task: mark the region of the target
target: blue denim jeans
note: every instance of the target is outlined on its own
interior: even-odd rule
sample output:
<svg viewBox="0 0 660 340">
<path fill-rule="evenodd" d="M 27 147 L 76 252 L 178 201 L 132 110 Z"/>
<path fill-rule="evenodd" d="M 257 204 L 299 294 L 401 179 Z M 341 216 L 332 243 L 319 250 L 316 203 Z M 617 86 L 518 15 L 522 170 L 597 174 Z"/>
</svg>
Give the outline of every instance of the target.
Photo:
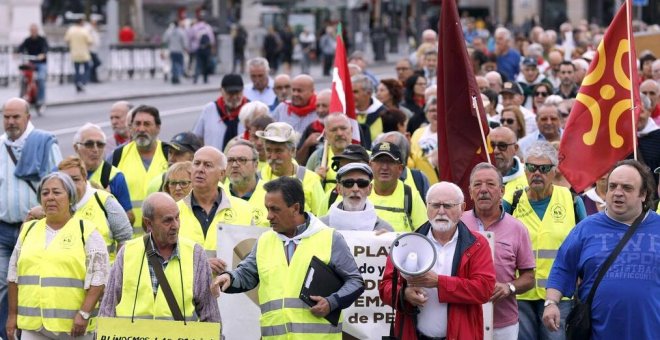
<svg viewBox="0 0 660 340">
<path fill-rule="evenodd" d="M 76 87 L 82 87 L 87 84 L 88 81 L 90 64 L 89 62 L 74 62 L 74 80 Z"/>
<path fill-rule="evenodd" d="M 7 276 L 10 257 L 14 249 L 19 234 L 19 230 L 21 223 L 7 223 L 0 221 L 0 337 L 7 339 L 5 328 L 8 314 L 8 299 L 7 294 L 8 290 L 7 285 Z"/>
<path fill-rule="evenodd" d="M 37 105 L 41 105 L 45 103 L 46 86 L 47 70 L 47 63 L 35 63 L 36 67 L 36 80 L 38 88 L 37 97 Z"/>
<path fill-rule="evenodd" d="M 560 315 L 560 328 L 557 332 L 552 332 L 547 329 L 543 323 L 542 319 L 544 310 L 544 300 L 533 300 L 529 301 L 523 300 L 518 300 L 519 318 L 519 331 L 518 340 L 566 340 L 565 327 L 565 321 L 572 308 L 573 304 L 573 300 L 563 300 L 559 303 Z"/>
<path fill-rule="evenodd" d="M 171 81 L 174 83 L 178 83 L 183 73 L 183 68 L 184 58 L 182 52 L 170 52 L 171 66 Z"/>
</svg>

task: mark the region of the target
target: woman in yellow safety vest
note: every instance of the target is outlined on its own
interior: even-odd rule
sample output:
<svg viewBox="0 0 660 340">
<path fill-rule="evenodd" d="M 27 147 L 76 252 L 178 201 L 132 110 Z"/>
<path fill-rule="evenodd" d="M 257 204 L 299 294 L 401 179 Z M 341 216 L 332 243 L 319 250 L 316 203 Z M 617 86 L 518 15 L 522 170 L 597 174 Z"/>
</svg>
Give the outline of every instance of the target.
<svg viewBox="0 0 660 340">
<path fill-rule="evenodd" d="M 93 339 L 95 307 L 102 294 L 109 271 L 109 260 L 105 242 L 100 234 L 91 222 L 74 217 L 77 196 L 76 187 L 70 176 L 61 172 L 55 172 L 44 177 L 38 188 L 38 200 L 44 211 L 46 217 L 41 220 L 26 222 L 21 229 L 17 243 L 11 257 L 8 272 L 8 293 L 9 311 L 7 325 L 7 334 L 10 339 L 14 339 L 18 329 L 22 330 L 23 337 L 35 339 L 42 338 L 58 339 L 70 336 L 85 339 Z"/>
</svg>

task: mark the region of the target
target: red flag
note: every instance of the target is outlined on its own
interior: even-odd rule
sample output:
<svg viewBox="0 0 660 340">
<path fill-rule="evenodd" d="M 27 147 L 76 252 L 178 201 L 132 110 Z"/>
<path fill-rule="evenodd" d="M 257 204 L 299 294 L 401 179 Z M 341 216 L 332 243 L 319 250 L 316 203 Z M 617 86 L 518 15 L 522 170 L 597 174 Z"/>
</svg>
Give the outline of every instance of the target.
<svg viewBox="0 0 660 340">
<path fill-rule="evenodd" d="M 348 65 L 346 52 L 342 37 L 342 28 L 340 23 L 337 31 L 334 67 L 332 73 L 332 90 L 329 108 L 329 113 L 342 112 L 350 118 L 352 129 L 352 141 L 355 145 L 360 143 L 360 129 L 357 120 L 356 114 L 350 74 L 348 69 Z"/>
<path fill-rule="evenodd" d="M 438 143 L 438 160 L 440 179 L 444 181 L 450 181 L 462 188 L 468 207 L 472 207 L 469 193 L 469 176 L 473 167 L 480 162 L 488 161 L 487 155 L 484 149 L 485 137 L 488 133 L 488 125 L 480 94 L 466 46 L 455 0 L 444 0 L 442 4 L 439 32 L 437 77 Z M 472 107 L 475 100 L 477 104 L 478 112 Z"/>
<path fill-rule="evenodd" d="M 581 192 L 594 183 L 618 161 L 626 158 L 633 150 L 636 131 L 635 127 L 639 114 L 640 102 L 636 64 L 629 65 L 636 62 L 635 50 L 633 41 L 628 41 L 628 37 L 634 38 L 630 29 L 631 21 L 627 17 L 626 8 L 631 1 L 626 1 L 614 18 L 608 28 L 589 67 L 588 72 L 582 83 L 574 105 L 570 113 L 559 149 L 559 168 L 576 192 Z M 634 122 L 630 110 L 633 106 L 631 99 L 631 87 L 634 100 Z"/>
</svg>

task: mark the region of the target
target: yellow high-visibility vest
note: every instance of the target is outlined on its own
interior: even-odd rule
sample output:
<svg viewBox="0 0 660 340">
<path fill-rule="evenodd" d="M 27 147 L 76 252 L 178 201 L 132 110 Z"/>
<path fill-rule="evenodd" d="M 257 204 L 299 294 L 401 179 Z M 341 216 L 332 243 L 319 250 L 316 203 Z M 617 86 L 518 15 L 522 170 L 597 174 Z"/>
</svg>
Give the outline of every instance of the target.
<svg viewBox="0 0 660 340">
<path fill-rule="evenodd" d="M 290 176 L 291 177 L 298 178 L 301 182 L 303 187 L 305 198 L 305 211 L 311 212 L 312 214 L 317 215 L 323 200 L 325 193 L 322 186 L 320 177 L 314 172 L 299 165 L 294 160 L 294 175 Z M 279 176 L 273 175 L 271 166 L 267 165 L 260 172 L 260 178 L 264 183 L 278 178 Z M 252 196 L 257 201 L 264 202 L 266 192 L 263 188 L 263 186 L 257 186 Z"/>
<path fill-rule="evenodd" d="M 540 300 L 545 299 L 546 295 L 545 289 L 548 277 L 559 248 L 569 233 L 576 225 L 573 198 L 568 188 L 553 185 L 553 193 L 542 221 L 534 211 L 529 201 L 527 193 L 523 191 L 513 216 L 521 221 L 528 230 L 536 263 L 535 278 L 535 287 L 527 292 L 516 297 L 521 300 Z"/>
<path fill-rule="evenodd" d="M 80 208 L 76 210 L 74 216 L 78 218 L 91 221 L 103 238 L 106 244 L 111 265 L 113 263 L 116 256 L 117 243 L 111 236 L 111 232 L 109 226 L 105 210 L 105 205 L 108 197 L 113 195 L 103 190 L 98 190 L 94 189 L 95 191 L 94 195 Z"/>
<path fill-rule="evenodd" d="M 18 239 L 22 241 L 20 254 L 17 262 L 18 286 L 18 310 L 17 325 L 19 329 L 28 330 L 38 330 L 43 327 L 48 331 L 70 333 L 73 325 L 73 320 L 83 304 L 86 294 L 84 283 L 86 272 L 86 253 L 83 241 L 88 239 L 91 232 L 95 229 L 92 223 L 88 221 L 81 222 L 79 218 L 73 217 L 59 230 L 49 245 L 45 248 L 46 234 L 46 220 L 42 219 L 36 222 L 27 222 L 22 229 Z M 95 318 L 90 318 L 87 330 L 89 332 L 95 330 Z"/>
<path fill-rule="evenodd" d="M 418 193 L 414 188 L 409 186 L 411 189 L 410 208 L 406 208 L 406 203 L 404 183 L 398 179 L 396 188 L 392 194 L 388 196 L 382 196 L 377 194 L 375 190 L 372 191 L 368 198 L 371 203 L 373 203 L 377 216 L 391 224 L 395 232 L 408 232 L 413 231 L 423 224 L 427 221 L 426 206 Z M 409 215 L 406 211 L 410 211 Z"/>
<path fill-rule="evenodd" d="M 124 247 L 122 282 L 122 298 L 116 307 L 116 316 L 128 318 L 133 317 L 143 319 L 173 320 L 173 317 L 161 288 L 162 284 L 158 284 L 158 290 L 154 298 L 148 260 L 145 254 L 144 239 L 141 237 L 127 242 Z M 178 305 L 186 320 L 194 321 L 198 320 L 193 299 L 194 277 L 193 270 L 194 242 L 180 237 L 177 244 L 178 257 L 174 256 L 163 270 Z M 137 300 L 133 299 L 137 292 Z"/>
<path fill-rule="evenodd" d="M 256 252 L 257 267 L 260 280 L 259 293 L 261 335 L 263 339 L 342 339 L 341 323 L 337 326 L 332 326 L 325 318 L 313 316 L 308 307 L 299 297 L 300 291 L 312 257 L 315 256 L 325 263 L 329 263 L 332 247 L 333 229 L 323 226 L 320 231 L 302 240 L 297 246 L 289 264 L 287 261 L 282 241 L 272 229 L 264 233 L 259 239 Z"/>
<path fill-rule="evenodd" d="M 520 176 L 513 179 L 509 181 L 505 184 L 505 189 L 503 199 L 508 202 L 512 202 L 514 193 L 518 190 L 525 190 L 528 186 L 527 178 L 524 174 Z"/>
</svg>

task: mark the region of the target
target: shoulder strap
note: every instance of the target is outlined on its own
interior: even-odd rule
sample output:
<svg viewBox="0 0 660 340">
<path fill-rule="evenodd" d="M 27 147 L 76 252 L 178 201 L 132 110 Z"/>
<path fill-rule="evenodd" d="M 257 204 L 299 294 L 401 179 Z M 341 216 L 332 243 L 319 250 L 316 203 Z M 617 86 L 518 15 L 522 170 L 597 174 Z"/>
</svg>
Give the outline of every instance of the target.
<svg viewBox="0 0 660 340">
<path fill-rule="evenodd" d="M 570 190 L 570 191 L 572 198 L 573 203 L 574 215 L 575 223 L 577 224 L 579 221 L 578 215 L 577 200 L 578 195 L 572 190 Z"/>
<path fill-rule="evenodd" d="M 338 193 L 336 188 L 330 192 L 330 194 L 328 202 L 328 210 L 336 200 L 338 196 Z"/>
<path fill-rule="evenodd" d="M 165 142 L 166 141 L 161 141 L 161 150 L 166 160 L 168 158 L 169 150 L 170 146 L 169 143 Z"/>
<path fill-rule="evenodd" d="M 108 215 L 107 211 L 105 208 L 103 202 L 101 202 L 101 200 L 98 194 L 98 192 L 97 190 L 94 194 L 95 199 L 98 205 L 102 210 L 107 221 Z"/>
<path fill-rule="evenodd" d="M 17 162 L 18 162 L 16 157 L 12 149 L 9 145 L 5 144 L 6 149 L 11 159 L 15 166 L 18 166 Z M 28 185 L 35 194 L 37 194 L 37 190 L 34 186 L 30 180 L 27 180 L 23 179 Z"/>
<path fill-rule="evenodd" d="M 298 165 L 298 167 L 296 171 L 296 176 L 301 182 L 302 183 L 305 177 L 306 171 L 306 167 L 302 166 L 303 165 Z"/>
<path fill-rule="evenodd" d="M 112 165 L 107 163 L 108 162 L 103 162 L 101 172 L 100 179 L 100 183 L 103 188 L 108 188 L 109 183 L 110 179 L 111 169 L 112 171 Z M 113 163 L 114 161 L 114 152 L 113 154 Z"/>
<path fill-rule="evenodd" d="M 414 232 L 414 227 L 412 224 L 412 191 L 411 187 L 405 184 L 404 185 L 404 211 L 406 215 L 407 220 L 410 227 Z"/>
<path fill-rule="evenodd" d="M 601 267 L 590 291 L 586 303 L 590 305 L 594 298 L 596 289 L 611 265 L 627 243 L 643 220 L 646 215 L 647 210 L 643 210 L 641 214 L 637 217 L 633 223 L 628 229 L 613 251 L 608 257 Z"/>
<path fill-rule="evenodd" d="M 21 242 L 24 243 L 24 241 L 27 235 L 38 221 L 39 220 L 35 220 L 28 228 L 25 233 Z"/>
<path fill-rule="evenodd" d="M 156 275 L 159 284 L 175 321 L 184 321 L 184 319 L 180 309 L 176 301 L 171 288 L 163 270 L 162 264 L 157 257 L 157 255 L 150 241 L 149 242 L 150 233 L 144 235 L 143 238 L 146 254 L 149 262 Z"/>
<path fill-rule="evenodd" d="M 81 238 L 83 245 L 84 248 L 86 244 L 85 242 L 84 233 L 84 229 L 83 220 L 81 219 L 80 218 L 79 223 L 81 234 Z"/>
<path fill-rule="evenodd" d="M 516 209 L 522 195 L 524 189 L 519 189 L 514 192 L 511 204 L 511 214 L 512 216 Z"/>
<path fill-rule="evenodd" d="M 371 127 L 375 121 L 379 118 L 380 118 L 380 114 L 376 112 L 365 115 L 367 116 L 364 124 L 368 127 Z"/>
<path fill-rule="evenodd" d="M 116 167 L 118 167 L 120 161 L 122 156 L 122 152 L 125 145 L 123 145 L 118 147 L 113 151 L 112 160 L 112 165 Z"/>
<path fill-rule="evenodd" d="M 166 178 L 167 172 L 164 172 L 161 176 L 161 184 L 158 190 L 159 192 L 163 192 L 165 191 L 166 183 Z"/>
</svg>

